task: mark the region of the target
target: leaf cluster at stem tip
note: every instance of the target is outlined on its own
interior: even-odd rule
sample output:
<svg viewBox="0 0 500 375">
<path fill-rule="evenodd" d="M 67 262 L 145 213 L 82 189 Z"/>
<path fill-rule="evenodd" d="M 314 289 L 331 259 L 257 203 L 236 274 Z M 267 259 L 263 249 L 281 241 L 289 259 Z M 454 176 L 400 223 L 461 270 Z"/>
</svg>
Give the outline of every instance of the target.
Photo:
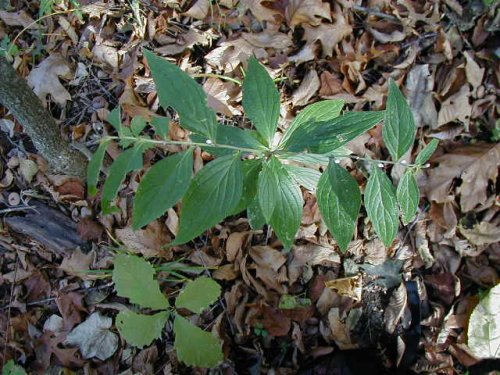
<svg viewBox="0 0 500 375">
<path fill-rule="evenodd" d="M 102 189 L 102 209 L 105 214 L 119 210 L 113 205 L 127 173 L 143 169 L 143 153 L 150 148 L 176 144 L 184 151 L 167 155 L 147 170 L 141 180 L 135 197 L 133 213 L 133 227 L 138 230 L 160 217 L 178 202 L 182 202 L 179 230 L 171 246 L 180 245 L 196 238 L 229 216 L 245 212 L 253 229 L 268 224 L 287 250 L 291 248 L 301 224 L 304 202 L 301 188 L 317 193 L 320 211 L 328 228 L 342 251 L 346 251 L 355 233 L 360 207 L 364 203 L 373 228 L 387 247 L 392 245 L 401 221 L 406 224 L 415 219 L 420 196 L 415 174 L 424 167 L 438 145 L 434 139 L 419 153 L 412 164 L 408 161 L 415 142 L 416 128 L 409 104 L 395 82 L 390 79 L 386 110 L 381 111 L 343 112 L 343 100 L 325 100 L 310 105 L 301 110 L 281 137 L 276 137 L 280 112 L 280 94 L 265 67 L 253 57 L 249 59 L 242 87 L 244 111 L 253 124 L 253 130 L 220 124 L 213 109 L 208 106 L 207 96 L 200 85 L 180 68 L 146 49 L 144 53 L 155 83 L 160 104 L 164 109 L 173 108 L 177 114 L 180 125 L 190 132 L 190 140 L 180 141 L 169 139 L 170 118 L 157 116 L 148 119 L 137 116 L 127 125 L 122 124 L 122 116 L 119 107 L 110 113 L 108 121 L 116 130 L 117 136 L 104 138 L 88 166 L 88 194 L 96 194 L 100 171 L 109 144 L 116 141 L 124 151 L 114 160 Z M 345 145 L 383 122 L 383 139 L 392 160 L 371 160 L 351 154 Z M 344 157 L 370 161 L 373 165 L 363 197 L 354 176 L 332 160 Z M 396 187 L 379 165 L 399 164 L 406 167 L 406 171 Z M 193 151 L 197 146 L 215 157 L 194 175 Z"/>
</svg>

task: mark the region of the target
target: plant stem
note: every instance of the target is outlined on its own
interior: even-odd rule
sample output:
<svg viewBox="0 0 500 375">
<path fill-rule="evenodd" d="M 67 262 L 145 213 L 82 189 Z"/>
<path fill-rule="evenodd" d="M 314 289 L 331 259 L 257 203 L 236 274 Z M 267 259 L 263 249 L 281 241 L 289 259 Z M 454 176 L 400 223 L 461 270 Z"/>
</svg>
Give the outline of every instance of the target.
<svg viewBox="0 0 500 375">
<path fill-rule="evenodd" d="M 265 150 L 260 150 L 235 146 L 231 145 L 211 143 L 202 143 L 186 141 L 173 141 L 169 140 L 164 141 L 132 137 L 108 137 L 109 139 L 118 140 L 127 140 L 137 142 L 137 141 L 146 143 L 162 145 L 184 145 L 189 146 L 210 147 L 217 148 L 228 149 L 255 154 L 260 154 Z"/>
<path fill-rule="evenodd" d="M 242 82 L 238 80 L 237 79 L 222 75 L 210 73 L 200 73 L 198 74 L 194 74 L 193 77 L 196 78 L 217 78 L 232 82 L 240 86 L 242 85 Z"/>
<path fill-rule="evenodd" d="M 348 158 L 376 163 L 388 164 L 393 165 L 400 165 L 405 167 L 420 168 L 427 168 L 426 166 L 417 164 L 412 164 L 402 161 L 403 162 L 388 161 L 375 159 L 365 158 L 354 155 L 345 155 L 339 154 L 341 155 L 335 155 L 330 157 L 330 159 L 341 158 L 347 157 Z"/>
</svg>

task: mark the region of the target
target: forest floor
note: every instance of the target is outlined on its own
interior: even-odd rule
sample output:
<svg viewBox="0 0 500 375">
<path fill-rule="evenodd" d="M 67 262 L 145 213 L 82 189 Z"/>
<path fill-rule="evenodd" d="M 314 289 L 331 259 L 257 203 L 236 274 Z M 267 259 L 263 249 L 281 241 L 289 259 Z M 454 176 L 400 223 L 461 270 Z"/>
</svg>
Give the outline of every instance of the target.
<svg viewBox="0 0 500 375">
<path fill-rule="evenodd" d="M 500 230 L 498 170 L 500 163 L 499 87 L 500 75 L 500 15 L 498 1 L 418 1 L 226 0 L 62 1 L 0 0 L 0 53 L 9 54 L 19 75 L 26 78 L 58 123 L 67 140 L 89 157 L 102 137 L 114 131 L 107 121 L 108 113 L 120 104 L 127 125 L 132 117 L 160 111 L 152 77 L 142 52 L 145 47 L 177 64 L 202 84 L 212 106 L 224 122 L 239 126 L 243 121 L 240 84 L 248 58 L 255 55 L 276 79 L 281 97 L 280 129 L 285 129 L 304 106 L 325 99 L 344 99 L 349 110 L 384 110 L 390 77 L 399 84 L 410 103 L 418 129 L 411 159 L 433 138 L 441 142 L 428 167 L 417 177 L 422 194 L 417 219 L 403 227 L 389 249 L 377 238 L 363 208 L 354 239 L 343 255 L 323 224 L 314 193 L 304 190 L 305 204 L 301 227 L 291 251 L 285 253 L 271 229 L 252 230 L 245 215 L 230 218 L 188 245 L 165 249 L 177 233 L 180 204 L 144 229 L 134 232 L 130 221 L 133 197 L 144 171 L 132 172 L 119 194 L 117 214 L 102 215 L 99 196 L 88 198 L 84 182 L 68 176 L 53 176 L 14 117 L 0 106 L 0 180 L 2 225 L 0 235 L 0 364 L 12 359 L 29 373 L 142 374 L 203 373 L 246 374 L 487 373 L 498 367 L 498 361 L 481 361 L 481 357 L 498 357 L 500 338 L 492 334 L 489 353 L 482 355 L 468 346 L 467 329 L 472 312 L 484 294 L 500 280 Z M 115 324 L 86 332 L 89 339 L 68 345 L 66 336 L 95 313 L 112 318 L 131 303 L 116 295 L 110 275 L 114 255 L 119 247 L 153 259 L 159 264 L 178 260 L 211 277 L 222 286 L 222 299 L 201 317 L 200 325 L 216 333 L 223 341 L 224 363 L 212 370 L 189 368 L 176 359 L 171 323 L 164 329 L 162 338 L 139 350 L 121 340 L 102 348 L 106 358 L 89 355 L 89 348 L 110 332 L 116 334 Z M 347 145 L 357 155 L 380 159 L 387 158 L 380 125 Z M 349 166 L 364 189 L 366 182 L 362 161 L 351 161 Z M 172 139 L 185 139 L 186 132 L 173 121 L 169 129 Z M 153 150 L 144 157 L 147 170 L 159 156 Z M 173 296 L 183 284 L 165 282 L 164 287 Z M 210 157 L 198 151 L 194 164 L 200 166 Z M 116 145 L 110 149 L 105 166 L 119 154 Z M 401 176 L 401 169 L 395 166 L 389 173 L 396 182 Z M 341 278 L 341 282 L 325 288 L 325 282 Z"/>
</svg>

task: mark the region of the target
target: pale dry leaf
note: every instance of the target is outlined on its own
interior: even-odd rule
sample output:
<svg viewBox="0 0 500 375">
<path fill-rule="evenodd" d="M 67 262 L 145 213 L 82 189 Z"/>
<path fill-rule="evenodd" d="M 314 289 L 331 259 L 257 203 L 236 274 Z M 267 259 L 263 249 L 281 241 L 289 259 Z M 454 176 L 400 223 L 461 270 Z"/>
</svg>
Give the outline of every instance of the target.
<svg viewBox="0 0 500 375">
<path fill-rule="evenodd" d="M 406 82 L 406 96 L 411 108 L 415 120 L 415 124 L 418 128 L 429 124 L 433 128 L 435 128 L 437 124 L 437 111 L 433 102 L 432 95 L 434 84 L 434 78 L 429 69 L 429 64 L 425 64 L 421 65 L 415 65 L 408 74 Z"/>
<path fill-rule="evenodd" d="M 175 38 L 169 38 L 170 43 L 161 47 L 155 48 L 155 52 L 159 54 L 169 56 L 176 55 L 183 52 L 184 50 L 192 48 L 195 45 L 200 45 L 204 46 L 209 43 L 209 39 L 206 33 L 203 33 L 191 27 L 186 33 L 180 34 Z"/>
<path fill-rule="evenodd" d="M 278 271 L 286 262 L 286 257 L 279 251 L 273 248 L 266 246 L 254 246 L 249 249 L 249 254 L 256 264 L 260 267 L 268 267 L 274 270 L 274 271 Z"/>
<path fill-rule="evenodd" d="M 402 31 L 398 30 L 395 30 L 389 33 L 385 33 L 377 30 L 371 27 L 367 27 L 369 31 L 377 41 L 383 44 L 390 43 L 399 42 L 403 41 L 406 37 L 406 33 Z"/>
<path fill-rule="evenodd" d="M 39 169 L 37 164 L 32 160 L 28 159 L 20 159 L 19 164 L 19 171 L 26 182 L 31 183 L 31 182 L 36 174 L 37 174 Z"/>
<path fill-rule="evenodd" d="M 88 272 L 95 259 L 96 254 L 94 250 L 93 250 L 86 254 L 82 252 L 78 247 L 69 256 L 65 256 L 59 268 L 69 275 L 77 276 L 83 279 L 92 279 Z"/>
<path fill-rule="evenodd" d="M 246 62 L 251 56 L 255 56 L 259 60 L 268 58 L 268 54 L 264 48 L 256 47 L 241 37 L 237 38 L 237 39 L 220 43 L 220 46 L 214 49 L 205 56 L 206 61 L 211 65 L 228 73 L 234 71 L 242 62 Z"/>
<path fill-rule="evenodd" d="M 472 106 L 469 102 L 470 93 L 470 89 L 468 85 L 463 85 L 459 91 L 451 96 L 442 103 L 438 114 L 438 118 L 437 127 L 439 127 L 453 121 L 457 120 L 463 122 L 467 131 L 472 111 Z"/>
<path fill-rule="evenodd" d="M 167 212 L 167 218 L 165 222 L 165 223 L 167 227 L 174 236 L 177 236 L 179 225 L 179 218 L 177 214 L 173 208 L 169 208 Z"/>
<path fill-rule="evenodd" d="M 283 50 L 293 45 L 292 37 L 288 34 L 283 33 L 272 29 L 266 29 L 262 32 L 258 33 L 242 33 L 241 37 L 255 47 L 263 48 L 267 48 L 271 47 L 277 50 Z"/>
<path fill-rule="evenodd" d="M 323 57 L 329 57 L 333 56 L 333 51 L 334 49 L 340 41 L 352 33 L 353 29 L 347 22 L 341 11 L 339 6 L 335 4 L 335 10 L 336 18 L 334 24 L 322 23 L 316 27 L 304 25 L 304 35 L 303 40 L 312 44 L 319 40 L 322 46 Z"/>
<path fill-rule="evenodd" d="M 97 312 L 96 312 L 91 315 L 82 323 L 73 329 L 67 336 L 65 344 L 70 345 L 78 346 L 82 355 L 86 359 L 93 358 L 97 358 L 101 360 L 106 360 L 114 354 L 118 347 L 118 336 L 114 333 L 110 331 L 113 322 L 111 318 L 104 316 Z"/>
<path fill-rule="evenodd" d="M 298 280 L 302 275 L 306 268 L 319 265 L 327 267 L 334 267 L 340 265 L 340 257 L 333 247 L 328 247 L 316 245 L 304 245 L 300 246 L 295 246 L 292 250 L 293 256 L 292 260 L 288 266 L 288 272 L 291 285 Z"/>
<path fill-rule="evenodd" d="M 461 197 L 460 202 L 463 212 L 467 212 L 473 209 L 479 204 L 484 204 L 487 199 L 487 188 L 490 180 L 495 182 L 498 172 L 498 166 L 500 163 L 500 144 L 495 145 L 483 144 L 474 144 L 443 155 L 433 160 L 439 163 L 439 166 L 429 171 L 429 178 L 427 183 L 424 188 L 429 199 L 441 203 L 445 202 L 449 200 L 450 190 L 454 178 L 461 178 L 462 182 L 459 189 Z"/>
<path fill-rule="evenodd" d="M 252 13 L 257 20 L 261 22 L 266 21 L 272 22 L 276 22 L 276 18 L 279 14 L 279 11 L 268 8 L 262 5 L 263 0 L 240 0 L 238 3 L 242 13 L 246 12 L 248 9 Z"/>
<path fill-rule="evenodd" d="M 400 286 L 393 291 L 389 301 L 389 303 L 385 310 L 384 315 L 384 319 L 386 331 L 391 334 L 394 332 L 398 323 L 402 317 L 407 303 L 407 295 L 406 286 L 401 282 Z"/>
<path fill-rule="evenodd" d="M 134 231 L 131 226 L 115 230 L 116 238 L 121 242 L 132 252 L 141 254 L 147 257 L 164 257 L 168 259 L 171 257 L 171 251 L 164 249 L 164 246 L 169 243 L 171 239 L 168 234 L 165 226 L 158 221 L 154 221 L 148 225 L 145 229 Z"/>
<path fill-rule="evenodd" d="M 95 61 L 101 64 L 107 65 L 114 69 L 118 68 L 119 61 L 118 52 L 116 48 L 112 46 L 101 43 L 97 43 L 92 50 L 94 61 Z"/>
<path fill-rule="evenodd" d="M 341 321 L 340 316 L 339 308 L 332 308 L 328 313 L 328 321 L 331 332 L 331 336 L 335 342 L 341 350 L 346 350 L 353 349 L 357 347 L 357 345 L 353 343 L 351 339 L 349 330 L 347 326 Z"/>
<path fill-rule="evenodd" d="M 336 291 L 339 295 L 351 298 L 352 299 L 357 302 L 361 301 L 362 289 L 363 282 L 362 281 L 362 275 L 353 276 L 326 281 L 325 283 L 325 287 Z"/>
<path fill-rule="evenodd" d="M 343 92 L 342 82 L 338 76 L 327 71 L 324 71 L 320 77 L 321 86 L 319 92 L 320 97 L 331 96 Z"/>
<path fill-rule="evenodd" d="M 223 82 L 219 79 L 211 77 L 207 79 L 203 85 L 203 88 L 208 98 L 208 105 L 217 112 L 229 117 L 237 115 L 242 115 L 240 111 L 227 103 L 232 99 L 228 92 L 233 89 L 234 84 L 227 82 Z"/>
<path fill-rule="evenodd" d="M 187 10 L 184 14 L 186 16 L 194 18 L 199 20 L 203 20 L 207 15 L 209 11 L 210 5 L 210 4 L 209 0 L 197 0 L 193 5 L 192 7 Z"/>
<path fill-rule="evenodd" d="M 212 273 L 212 277 L 217 280 L 230 281 L 234 280 L 238 278 L 239 274 L 234 268 L 233 264 L 226 264 L 224 265 L 219 267 Z"/>
<path fill-rule="evenodd" d="M 36 29 L 42 27 L 33 21 L 34 20 L 23 10 L 16 12 L 8 12 L 0 9 L 0 19 L 8 26 L 20 26 L 24 28 L 29 26 L 30 29 Z"/>
<path fill-rule="evenodd" d="M 293 62 L 298 65 L 305 62 L 310 61 L 315 59 L 316 55 L 315 50 L 320 47 L 314 48 L 317 46 L 310 44 L 306 44 L 298 53 L 289 57 L 288 60 L 291 62 Z"/>
<path fill-rule="evenodd" d="M 482 83 L 485 71 L 485 68 L 481 68 L 478 63 L 474 60 L 473 55 L 471 51 L 465 51 L 463 55 L 466 59 L 465 73 L 466 73 L 467 80 L 471 85 L 473 87 L 473 91 L 477 90 L 477 89 Z"/>
<path fill-rule="evenodd" d="M 285 17 L 288 24 L 292 29 L 297 26 L 305 23 L 314 26 L 319 26 L 323 19 L 331 21 L 330 4 L 322 1 L 323 0 L 291 0 L 288 4 L 285 11 Z"/>
<path fill-rule="evenodd" d="M 299 87 L 292 95 L 292 102 L 294 106 L 302 106 L 307 105 L 309 101 L 316 93 L 320 87 L 320 81 L 316 70 L 312 69 L 306 75 L 301 83 Z"/>
<path fill-rule="evenodd" d="M 500 227 L 490 222 L 483 221 L 469 229 L 459 226 L 460 233 L 472 244 L 478 246 L 482 246 L 500 242 Z"/>
<path fill-rule="evenodd" d="M 54 53 L 40 63 L 37 67 L 33 68 L 27 78 L 28 83 L 38 97 L 45 103 L 47 95 L 51 96 L 54 102 L 61 106 L 64 106 L 68 100 L 71 100 L 71 96 L 61 83 L 58 77 L 63 77 L 68 79 L 72 78 L 71 74 L 71 70 L 65 59 L 58 53 Z"/>
</svg>

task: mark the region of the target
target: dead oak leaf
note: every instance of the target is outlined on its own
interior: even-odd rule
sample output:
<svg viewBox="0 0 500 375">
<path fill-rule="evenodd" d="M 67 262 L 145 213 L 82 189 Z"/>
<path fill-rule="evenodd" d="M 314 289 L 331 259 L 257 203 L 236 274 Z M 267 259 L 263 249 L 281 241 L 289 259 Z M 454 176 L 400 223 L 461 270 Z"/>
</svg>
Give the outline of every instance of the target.
<svg viewBox="0 0 500 375">
<path fill-rule="evenodd" d="M 210 3 L 209 0 L 197 0 L 193 5 L 192 7 L 187 10 L 184 14 L 186 16 L 194 18 L 199 20 L 203 20 L 207 15 L 209 11 L 210 7 Z"/>
<path fill-rule="evenodd" d="M 47 95 L 51 96 L 54 102 L 61 106 L 64 106 L 68 100 L 71 100 L 71 96 L 61 83 L 58 77 L 71 78 L 71 70 L 65 59 L 58 53 L 54 53 L 40 63 L 37 67 L 33 68 L 27 78 L 28 83 L 32 88 L 36 95 L 45 103 Z"/>
<path fill-rule="evenodd" d="M 306 75 L 300 85 L 298 89 L 293 93 L 292 98 L 292 102 L 294 106 L 302 106 L 307 105 L 309 101 L 316 93 L 320 87 L 320 81 L 316 70 L 312 69 Z"/>
<path fill-rule="evenodd" d="M 463 85 L 459 91 L 451 96 L 447 99 L 441 104 L 441 108 L 438 114 L 438 120 L 437 127 L 439 127 L 453 121 L 457 120 L 462 122 L 468 131 L 469 120 L 472 113 L 472 106 L 469 102 L 470 93 L 470 89 L 468 85 Z"/>
<path fill-rule="evenodd" d="M 16 12 L 9 12 L 0 10 L 0 19 L 8 26 L 20 26 L 24 28 L 36 29 L 41 27 L 23 10 Z"/>
<path fill-rule="evenodd" d="M 473 210 L 478 204 L 484 204 L 487 199 L 487 188 L 490 180 L 495 181 L 498 174 L 498 166 L 500 163 L 500 144 L 492 145 L 482 143 L 474 144 L 443 155 L 433 160 L 439 163 L 439 166 L 429 171 L 429 178 L 425 188 L 428 199 L 440 203 L 446 202 L 450 193 L 450 188 L 455 178 L 461 178 L 462 182 L 459 188 L 460 198 L 460 204 L 464 213 Z"/>
<path fill-rule="evenodd" d="M 279 12 L 275 10 L 266 7 L 262 5 L 263 0 L 239 0 L 239 6 L 241 9 L 241 13 L 245 13 L 248 9 L 258 21 L 263 22 L 263 21 L 276 22 L 276 18 L 279 14 Z"/>
<path fill-rule="evenodd" d="M 190 28 L 186 33 L 180 34 L 175 38 L 162 39 L 170 42 L 162 47 L 155 48 L 155 52 L 159 54 L 169 56 L 176 55 L 183 52 L 184 50 L 192 48 L 195 45 L 200 45 L 204 46 L 209 44 L 209 38 L 206 33 L 202 33 L 197 30 Z"/>
<path fill-rule="evenodd" d="M 320 0 L 291 0 L 285 10 L 285 17 L 288 24 L 292 29 L 296 26 L 305 23 L 314 26 L 319 26 L 324 18 L 331 21 L 330 7 L 330 3 L 325 3 Z"/>
<path fill-rule="evenodd" d="M 130 225 L 126 227 L 115 231 L 117 239 L 123 243 L 128 249 L 135 253 L 141 254 L 147 257 L 164 257 L 168 259 L 171 257 L 171 252 L 164 249 L 164 245 L 168 244 L 171 240 L 167 230 L 163 224 L 157 221 L 151 223 L 144 229 L 134 231 Z"/>
<path fill-rule="evenodd" d="M 462 235 L 472 244 L 478 246 L 482 246 L 500 242 L 500 228 L 499 226 L 489 222 L 484 221 L 476 224 L 473 228 L 469 229 L 459 226 L 459 229 Z"/>
</svg>

